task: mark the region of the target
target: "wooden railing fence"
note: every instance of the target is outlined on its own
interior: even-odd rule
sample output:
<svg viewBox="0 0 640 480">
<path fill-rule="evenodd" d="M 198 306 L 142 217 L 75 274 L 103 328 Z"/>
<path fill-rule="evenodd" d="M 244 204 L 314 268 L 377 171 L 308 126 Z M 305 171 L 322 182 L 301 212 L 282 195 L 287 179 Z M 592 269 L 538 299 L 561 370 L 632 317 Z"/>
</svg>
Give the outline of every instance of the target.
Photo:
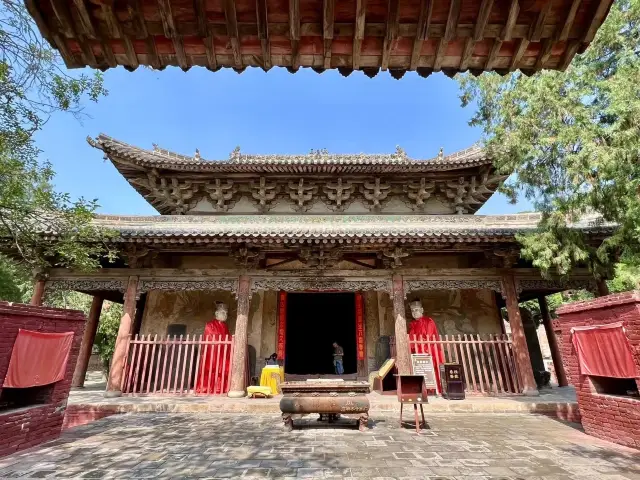
<svg viewBox="0 0 640 480">
<path fill-rule="evenodd" d="M 522 385 L 516 365 L 511 337 L 507 335 L 491 334 L 465 334 L 463 335 L 443 335 L 427 338 L 423 337 L 409 336 L 409 348 L 412 353 L 430 353 L 431 348 L 435 349 L 439 348 L 442 352 L 446 363 L 458 363 L 462 365 L 467 394 L 491 395 L 522 394 Z M 391 355 L 395 357 L 395 339 L 391 338 Z"/>
<path fill-rule="evenodd" d="M 234 343 L 234 336 L 210 336 L 205 338 L 201 335 L 171 336 L 150 335 L 137 335 L 129 341 L 129 348 L 124 369 L 125 377 L 123 393 L 130 394 L 164 394 L 183 395 L 187 394 L 220 395 L 228 393 L 230 384 Z"/>
</svg>

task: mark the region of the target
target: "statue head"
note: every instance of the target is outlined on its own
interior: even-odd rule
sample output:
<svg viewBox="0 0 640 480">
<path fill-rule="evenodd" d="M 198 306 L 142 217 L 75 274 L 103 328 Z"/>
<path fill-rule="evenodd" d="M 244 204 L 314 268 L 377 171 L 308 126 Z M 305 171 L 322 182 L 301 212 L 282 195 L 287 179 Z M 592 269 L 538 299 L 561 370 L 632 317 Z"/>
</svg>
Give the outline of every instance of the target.
<svg viewBox="0 0 640 480">
<path fill-rule="evenodd" d="M 420 300 L 415 300 L 410 302 L 410 308 L 413 319 L 417 319 L 423 316 L 424 316 L 424 309 L 422 305 Z"/>
<path fill-rule="evenodd" d="M 216 302 L 215 319 L 219 321 L 224 322 L 227 320 L 228 312 L 228 307 L 225 303 L 221 302 Z"/>
</svg>

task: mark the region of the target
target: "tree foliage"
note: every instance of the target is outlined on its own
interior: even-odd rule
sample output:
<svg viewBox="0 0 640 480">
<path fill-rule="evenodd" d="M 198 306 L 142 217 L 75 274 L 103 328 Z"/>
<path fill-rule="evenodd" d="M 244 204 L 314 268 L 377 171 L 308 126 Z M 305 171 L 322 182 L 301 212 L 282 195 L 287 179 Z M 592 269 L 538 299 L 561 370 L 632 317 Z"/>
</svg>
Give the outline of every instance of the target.
<svg viewBox="0 0 640 480">
<path fill-rule="evenodd" d="M 82 103 L 86 98 L 94 101 L 106 94 L 101 74 L 72 76 L 66 72 L 57 53 L 40 36 L 22 1 L 2 0 L 0 11 L 0 237 L 8 240 L 4 248 L 13 250 L 31 267 L 45 267 L 51 261 L 61 266 L 88 268 L 97 266 L 99 256 L 108 252 L 103 241 L 104 234 L 92 227 L 91 220 L 97 205 L 95 200 L 72 200 L 69 195 L 56 192 L 52 185 L 54 173 L 49 163 L 38 161 L 40 152 L 34 141 L 34 134 L 44 126 L 52 114 L 59 111 L 68 112 L 80 118 L 82 114 Z M 56 243 L 45 241 L 42 231 L 57 237 Z"/>
<path fill-rule="evenodd" d="M 459 76 L 462 104 L 477 107 L 470 124 L 482 127 L 486 146 L 501 172 L 515 174 L 502 190 L 515 200 L 520 194 L 531 200 L 543 216 L 539 232 L 519 238 L 523 245 L 522 254 L 545 272 L 554 269 L 564 274 L 577 264 L 588 264 L 597 276 L 607 272 L 613 257 L 620 254 L 627 262 L 636 263 L 640 247 L 640 0 L 619 0 L 614 3 L 608 16 L 589 48 L 575 59 L 565 72 L 544 71 L 529 77 L 518 72 L 504 77 L 489 73 L 477 78 L 467 75 Z M 580 218 L 592 213 L 619 226 L 614 235 L 597 248 L 588 244 L 584 235 L 567 227 Z"/>
</svg>

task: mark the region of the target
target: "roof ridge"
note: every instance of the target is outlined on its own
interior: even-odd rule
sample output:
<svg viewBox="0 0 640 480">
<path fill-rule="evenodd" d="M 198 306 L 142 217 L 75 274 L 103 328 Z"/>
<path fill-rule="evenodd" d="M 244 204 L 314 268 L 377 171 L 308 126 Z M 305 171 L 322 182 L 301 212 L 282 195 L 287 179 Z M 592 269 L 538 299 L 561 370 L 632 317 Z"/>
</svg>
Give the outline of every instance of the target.
<svg viewBox="0 0 640 480">
<path fill-rule="evenodd" d="M 447 163 L 451 160 L 455 160 L 476 154 L 490 162 L 484 154 L 484 149 L 477 143 L 464 149 L 445 155 L 442 147 L 437 156 L 426 159 L 418 159 L 409 157 L 401 147 L 397 146 L 395 152 L 391 153 L 329 153 L 326 149 L 312 150 L 306 154 L 242 154 L 239 146 L 234 149 L 226 160 L 211 160 L 201 157 L 198 148 L 193 156 L 184 155 L 161 147 L 154 143 L 151 150 L 132 145 L 104 134 L 100 133 L 96 138 L 86 137 L 90 145 L 107 153 L 107 150 L 122 148 L 135 151 L 129 153 L 134 156 L 147 154 L 162 160 L 196 165 L 211 164 L 243 165 L 276 164 L 359 164 L 363 165 L 380 164 L 410 164 Z"/>
</svg>

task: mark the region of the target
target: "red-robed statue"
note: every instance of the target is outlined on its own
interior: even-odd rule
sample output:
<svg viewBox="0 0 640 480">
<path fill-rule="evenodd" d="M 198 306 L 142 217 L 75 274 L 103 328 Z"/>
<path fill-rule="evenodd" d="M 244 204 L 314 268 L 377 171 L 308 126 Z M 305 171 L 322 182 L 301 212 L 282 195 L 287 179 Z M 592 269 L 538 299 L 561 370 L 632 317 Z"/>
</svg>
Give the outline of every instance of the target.
<svg viewBox="0 0 640 480">
<path fill-rule="evenodd" d="M 439 391 L 440 381 L 440 376 L 439 365 L 445 362 L 443 352 L 440 346 L 436 344 L 424 345 L 411 343 L 413 339 L 426 341 L 427 340 L 439 340 L 439 334 L 435 322 L 432 318 L 424 316 L 424 310 L 420 301 L 416 300 L 410 303 L 411 314 L 414 319 L 409 326 L 409 334 L 411 348 L 411 353 L 422 354 L 424 353 L 432 355 L 435 376 Z"/>
<path fill-rule="evenodd" d="M 229 389 L 229 374 L 231 358 L 231 345 L 225 345 L 217 344 L 215 345 L 205 345 L 201 347 L 200 366 L 198 370 L 196 381 L 196 393 L 202 393 L 215 394 L 224 393 Z M 215 319 L 208 322 L 205 327 L 204 334 L 204 340 L 225 340 L 230 335 L 228 327 L 226 323 L 228 312 L 228 308 L 226 304 L 218 302 L 216 304 Z"/>
</svg>

